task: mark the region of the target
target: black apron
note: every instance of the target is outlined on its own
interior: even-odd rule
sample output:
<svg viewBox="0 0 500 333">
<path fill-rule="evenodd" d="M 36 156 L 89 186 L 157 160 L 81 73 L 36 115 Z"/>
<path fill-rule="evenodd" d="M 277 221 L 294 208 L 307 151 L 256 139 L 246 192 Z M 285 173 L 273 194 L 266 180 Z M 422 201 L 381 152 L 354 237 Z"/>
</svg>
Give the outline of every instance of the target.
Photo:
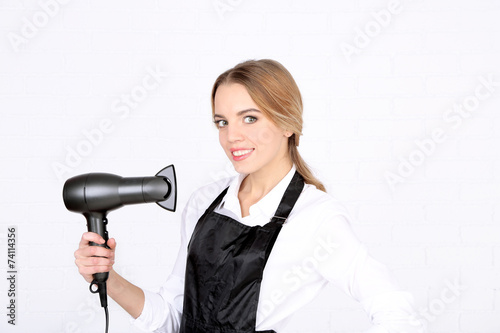
<svg viewBox="0 0 500 333">
<path fill-rule="evenodd" d="M 296 171 L 285 192 L 274 217 L 264 226 L 247 226 L 229 217 L 213 212 L 227 193 L 227 188 L 218 196 L 198 221 L 188 246 L 183 310 L 180 333 L 255 333 L 256 318 L 261 282 L 265 265 L 283 224 L 290 213 L 304 186 L 303 177 Z M 271 330 L 262 332 L 275 332 Z"/>
</svg>

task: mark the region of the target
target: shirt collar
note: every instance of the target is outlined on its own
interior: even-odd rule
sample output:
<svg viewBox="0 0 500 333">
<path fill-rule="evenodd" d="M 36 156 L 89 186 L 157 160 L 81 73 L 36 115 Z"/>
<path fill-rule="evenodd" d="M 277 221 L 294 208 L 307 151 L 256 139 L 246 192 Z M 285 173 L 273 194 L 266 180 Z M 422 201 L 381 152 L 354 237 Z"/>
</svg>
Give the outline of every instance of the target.
<svg viewBox="0 0 500 333">
<path fill-rule="evenodd" d="M 266 218 L 270 218 L 274 215 L 283 196 L 296 170 L 295 164 L 281 181 L 268 193 L 256 203 L 250 207 L 249 212 L 250 213 L 249 217 L 257 217 L 261 215 Z M 228 191 L 222 202 L 220 207 L 229 210 L 241 220 L 242 220 L 241 212 L 241 208 L 238 197 L 238 193 L 242 182 L 247 175 L 245 174 L 240 174 L 231 181 Z"/>
</svg>

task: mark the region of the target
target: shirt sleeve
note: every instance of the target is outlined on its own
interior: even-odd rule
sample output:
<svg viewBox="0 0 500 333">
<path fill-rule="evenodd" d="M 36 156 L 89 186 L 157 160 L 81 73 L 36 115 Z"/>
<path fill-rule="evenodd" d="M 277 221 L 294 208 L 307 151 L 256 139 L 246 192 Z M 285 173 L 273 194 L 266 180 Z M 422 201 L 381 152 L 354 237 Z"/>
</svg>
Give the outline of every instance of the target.
<svg viewBox="0 0 500 333">
<path fill-rule="evenodd" d="M 387 267 L 369 255 L 366 248 L 355 236 L 345 216 L 337 215 L 322 224 L 318 231 L 318 236 L 325 244 L 329 244 L 332 249 L 331 253 L 318 267 L 321 275 L 360 303 L 372 322 L 372 327 L 365 333 L 422 333 L 426 332 L 421 321 L 416 316 L 413 307 L 413 296 L 400 288 Z"/>
<path fill-rule="evenodd" d="M 165 285 L 161 288 L 160 292 L 156 293 L 150 291 L 144 290 L 145 298 L 145 302 L 143 310 L 141 314 L 137 319 L 133 320 L 134 325 L 145 331 L 154 332 L 178 332 L 180 327 L 181 314 L 182 308 L 182 294 L 179 294 L 179 286 L 183 288 L 183 281 L 179 281 L 175 276 L 170 276 Z"/>
</svg>

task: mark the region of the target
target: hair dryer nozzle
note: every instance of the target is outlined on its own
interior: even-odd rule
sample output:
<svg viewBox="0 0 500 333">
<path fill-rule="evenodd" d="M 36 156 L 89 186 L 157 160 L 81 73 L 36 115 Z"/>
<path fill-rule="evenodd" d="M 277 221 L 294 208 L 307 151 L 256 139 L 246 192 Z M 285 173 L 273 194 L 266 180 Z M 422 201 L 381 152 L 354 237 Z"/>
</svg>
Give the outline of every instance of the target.
<svg viewBox="0 0 500 333">
<path fill-rule="evenodd" d="M 161 207 L 170 211 L 175 211 L 176 207 L 177 190 L 176 177 L 174 166 L 171 165 L 166 167 L 157 173 L 155 177 L 163 177 L 163 180 L 169 184 L 169 192 L 165 196 L 165 200 L 155 202 Z"/>
</svg>

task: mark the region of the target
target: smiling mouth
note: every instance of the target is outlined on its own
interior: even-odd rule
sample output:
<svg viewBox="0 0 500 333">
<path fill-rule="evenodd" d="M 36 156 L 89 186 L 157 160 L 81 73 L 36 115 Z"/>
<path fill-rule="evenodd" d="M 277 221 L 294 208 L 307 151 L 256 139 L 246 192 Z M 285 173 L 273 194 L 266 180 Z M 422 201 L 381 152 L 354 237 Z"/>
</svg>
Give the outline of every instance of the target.
<svg viewBox="0 0 500 333">
<path fill-rule="evenodd" d="M 242 156 L 247 154 L 253 151 L 253 149 L 249 149 L 247 150 L 237 150 L 232 152 L 232 155 L 236 157 Z"/>
</svg>

